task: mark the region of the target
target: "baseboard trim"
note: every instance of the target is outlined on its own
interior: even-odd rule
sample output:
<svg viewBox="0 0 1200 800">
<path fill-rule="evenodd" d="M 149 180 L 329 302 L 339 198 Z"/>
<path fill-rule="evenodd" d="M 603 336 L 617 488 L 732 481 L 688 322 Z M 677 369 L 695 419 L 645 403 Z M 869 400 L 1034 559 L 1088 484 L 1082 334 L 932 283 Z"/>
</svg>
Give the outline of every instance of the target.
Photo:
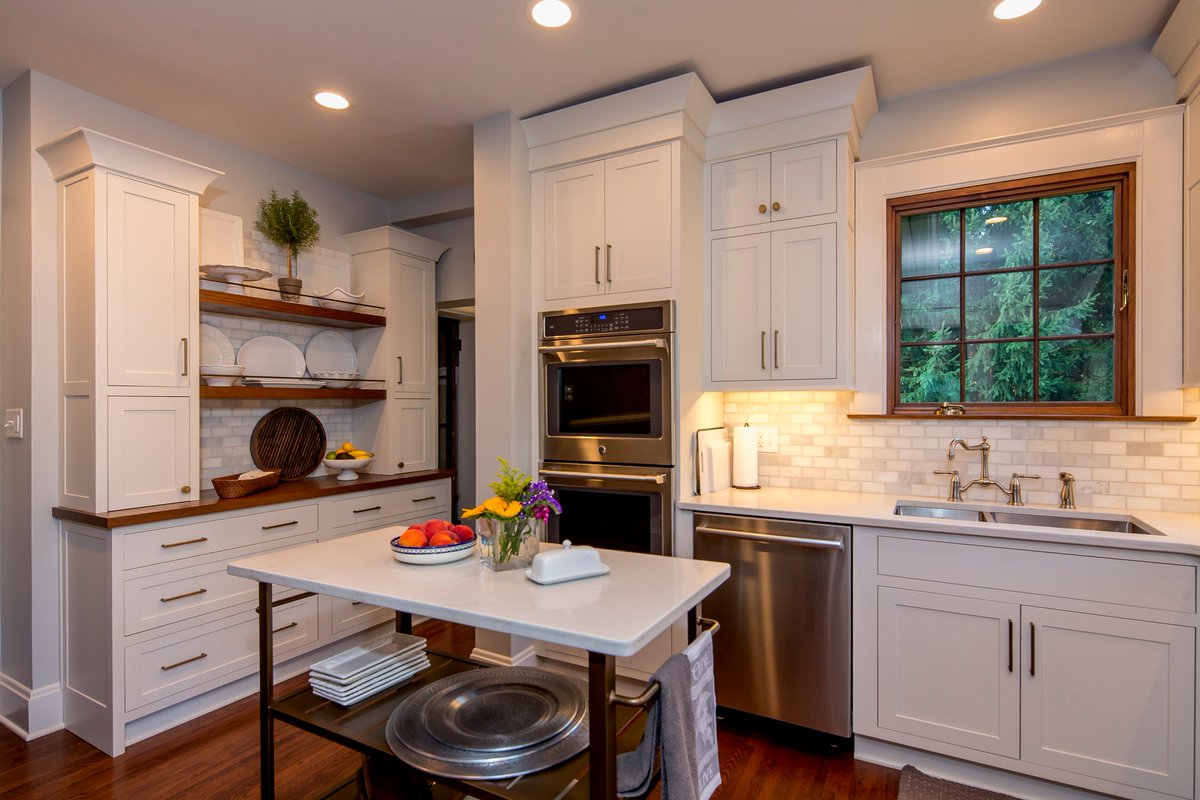
<svg viewBox="0 0 1200 800">
<path fill-rule="evenodd" d="M 470 660 L 494 666 L 508 667 L 517 666 L 537 666 L 537 656 L 536 647 L 532 644 L 515 655 L 508 655 L 478 648 L 473 648 Z"/>
<path fill-rule="evenodd" d="M 0 724 L 27 741 L 64 728 L 62 686 L 57 682 L 34 690 L 6 674 L 0 672 Z"/>
</svg>

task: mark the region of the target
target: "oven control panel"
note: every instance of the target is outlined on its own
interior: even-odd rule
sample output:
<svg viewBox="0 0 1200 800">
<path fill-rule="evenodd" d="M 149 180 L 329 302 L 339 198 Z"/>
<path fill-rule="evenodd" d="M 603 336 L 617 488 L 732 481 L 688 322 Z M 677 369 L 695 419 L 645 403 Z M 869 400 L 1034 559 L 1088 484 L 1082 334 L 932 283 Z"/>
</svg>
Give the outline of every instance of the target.
<svg viewBox="0 0 1200 800">
<path fill-rule="evenodd" d="M 643 306 L 623 306 L 606 309 L 593 309 L 548 313 L 543 314 L 543 338 L 548 339 L 589 335 L 670 332 L 669 303 L 656 303 Z"/>
</svg>

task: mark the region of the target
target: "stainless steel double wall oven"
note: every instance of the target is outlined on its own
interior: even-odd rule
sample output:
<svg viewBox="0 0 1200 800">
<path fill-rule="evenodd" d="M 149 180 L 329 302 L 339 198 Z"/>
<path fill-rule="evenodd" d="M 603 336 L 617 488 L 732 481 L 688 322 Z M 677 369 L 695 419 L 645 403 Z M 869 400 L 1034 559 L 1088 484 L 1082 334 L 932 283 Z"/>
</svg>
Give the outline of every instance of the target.
<svg viewBox="0 0 1200 800">
<path fill-rule="evenodd" d="M 674 309 L 672 301 L 544 312 L 539 316 L 541 475 L 555 491 L 563 507 L 562 515 L 550 519 L 549 538 L 613 549 L 669 555 L 672 550 L 672 512 L 675 448 L 674 411 Z"/>
</svg>

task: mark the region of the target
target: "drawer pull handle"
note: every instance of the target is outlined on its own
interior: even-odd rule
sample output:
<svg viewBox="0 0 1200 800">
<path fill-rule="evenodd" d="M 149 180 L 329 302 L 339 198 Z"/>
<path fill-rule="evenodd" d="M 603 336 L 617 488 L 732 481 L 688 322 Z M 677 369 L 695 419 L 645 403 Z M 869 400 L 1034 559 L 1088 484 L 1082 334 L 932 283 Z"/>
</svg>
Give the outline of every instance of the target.
<svg viewBox="0 0 1200 800">
<path fill-rule="evenodd" d="M 351 604 L 353 606 L 357 606 L 362 604 L 362 601 L 352 601 Z"/>
<path fill-rule="evenodd" d="M 437 499 L 435 494 L 435 496 L 430 496 L 417 498 L 413 498 L 412 501 L 414 503 L 423 502 Z"/>
<path fill-rule="evenodd" d="M 1014 623 L 1012 619 L 1008 619 L 1008 672 L 1011 673 L 1014 671 L 1014 645 L 1013 641 L 1014 631 Z"/>
<path fill-rule="evenodd" d="M 298 521 L 294 520 L 292 521 L 286 522 L 270 525 L 264 526 L 263 525 L 261 529 L 265 531 L 287 527 L 298 524 Z"/>
<path fill-rule="evenodd" d="M 368 512 L 381 510 L 382 507 L 378 505 L 375 506 L 361 509 L 354 510 L 353 513 L 355 514 L 364 513 Z"/>
<path fill-rule="evenodd" d="M 1032 677 L 1036 677 L 1036 632 L 1034 623 L 1030 621 L 1030 662 L 1029 675 Z"/>
<path fill-rule="evenodd" d="M 203 594 L 208 591 L 204 587 L 196 590 L 168 597 L 164 597 L 160 598 L 160 602 L 165 603 Z"/>
<path fill-rule="evenodd" d="M 286 625 L 273 629 L 272 633 L 275 634 L 297 627 L 299 624 L 296 620 Z"/>
<path fill-rule="evenodd" d="M 161 548 L 166 549 L 192 544 L 201 543 L 208 541 L 208 537 L 200 537 L 171 543 L 164 543 L 160 545 Z"/>
<path fill-rule="evenodd" d="M 200 654 L 184 660 L 168 665 L 164 665 L 159 668 L 163 671 L 168 671 L 179 667 L 202 659 L 207 657 L 207 653 L 201 652 Z"/>
</svg>

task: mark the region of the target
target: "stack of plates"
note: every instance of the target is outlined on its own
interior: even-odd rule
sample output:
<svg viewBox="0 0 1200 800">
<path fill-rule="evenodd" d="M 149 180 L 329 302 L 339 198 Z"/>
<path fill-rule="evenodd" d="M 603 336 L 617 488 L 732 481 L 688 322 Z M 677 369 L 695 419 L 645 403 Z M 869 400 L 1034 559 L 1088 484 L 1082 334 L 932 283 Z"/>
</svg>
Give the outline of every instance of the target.
<svg viewBox="0 0 1200 800">
<path fill-rule="evenodd" d="M 426 639 L 399 633 L 392 633 L 350 649 L 312 665 L 309 674 L 310 687 L 314 694 L 343 706 L 348 706 L 387 689 L 431 666 L 426 653 Z"/>
</svg>

